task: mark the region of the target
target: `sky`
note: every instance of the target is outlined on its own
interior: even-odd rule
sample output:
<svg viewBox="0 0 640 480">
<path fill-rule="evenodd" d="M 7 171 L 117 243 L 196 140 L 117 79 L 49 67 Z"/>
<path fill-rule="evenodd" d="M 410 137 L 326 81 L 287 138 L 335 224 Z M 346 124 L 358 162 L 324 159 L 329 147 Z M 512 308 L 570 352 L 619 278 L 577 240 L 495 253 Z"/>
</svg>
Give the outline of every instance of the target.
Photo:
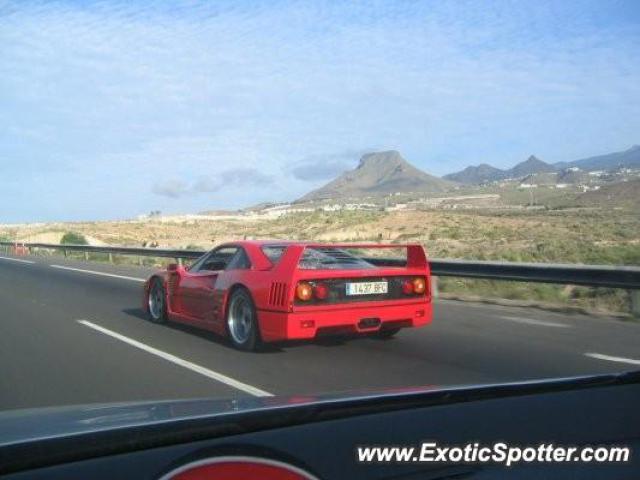
<svg viewBox="0 0 640 480">
<path fill-rule="evenodd" d="M 481 163 L 507 168 L 533 154 L 551 163 L 622 150 L 640 142 L 640 3 L 636 1 L 445 1 L 299 2 L 289 1 L 97 2 L 0 2 L 0 223 L 53 221 L 123 219 L 157 210 L 168 214 L 244 207 L 264 201 L 291 201 L 354 166 L 364 152 L 394 149 L 419 168 L 438 176 Z"/>
</svg>

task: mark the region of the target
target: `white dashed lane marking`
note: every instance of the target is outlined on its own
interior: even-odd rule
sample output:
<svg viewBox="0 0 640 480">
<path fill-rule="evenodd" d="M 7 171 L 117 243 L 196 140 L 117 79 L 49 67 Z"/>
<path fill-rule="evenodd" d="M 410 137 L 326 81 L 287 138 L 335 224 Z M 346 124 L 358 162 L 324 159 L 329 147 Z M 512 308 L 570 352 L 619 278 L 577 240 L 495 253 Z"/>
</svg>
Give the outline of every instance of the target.
<svg viewBox="0 0 640 480">
<path fill-rule="evenodd" d="M 566 324 L 554 322 L 539 320 L 532 319 L 523 317 L 509 316 L 500 316 L 499 318 L 518 323 L 539 326 L 558 328 L 571 328 L 571 326 Z"/>
<path fill-rule="evenodd" d="M 625 363 L 627 364 L 640 366 L 640 360 L 622 357 L 612 356 L 603 354 L 595 353 L 585 353 L 584 355 L 588 357 L 606 361 L 621 363 Z"/>
</svg>

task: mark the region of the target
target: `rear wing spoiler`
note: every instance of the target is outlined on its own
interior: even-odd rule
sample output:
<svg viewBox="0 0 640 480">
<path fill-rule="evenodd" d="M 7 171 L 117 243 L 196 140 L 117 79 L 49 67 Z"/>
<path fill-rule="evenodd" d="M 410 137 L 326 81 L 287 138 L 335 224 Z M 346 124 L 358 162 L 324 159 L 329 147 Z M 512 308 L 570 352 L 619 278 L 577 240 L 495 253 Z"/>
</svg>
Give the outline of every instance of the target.
<svg viewBox="0 0 640 480">
<path fill-rule="evenodd" d="M 428 269 L 428 262 L 425 250 L 423 246 L 419 244 L 373 244 L 351 243 L 302 243 L 288 245 L 282 257 L 276 266 L 277 269 L 297 269 L 300 260 L 306 248 L 325 248 L 348 249 L 406 249 L 406 257 L 382 257 L 358 256 L 362 259 L 374 265 L 381 267 L 401 267 L 421 269 Z"/>
</svg>

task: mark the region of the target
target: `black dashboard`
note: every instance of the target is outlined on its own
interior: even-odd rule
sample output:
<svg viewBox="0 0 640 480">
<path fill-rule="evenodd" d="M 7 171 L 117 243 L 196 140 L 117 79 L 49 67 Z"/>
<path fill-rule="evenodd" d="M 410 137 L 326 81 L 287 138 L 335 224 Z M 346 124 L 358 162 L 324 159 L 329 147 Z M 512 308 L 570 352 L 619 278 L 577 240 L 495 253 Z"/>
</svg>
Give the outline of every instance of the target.
<svg viewBox="0 0 640 480">
<path fill-rule="evenodd" d="M 212 401 L 181 402 L 107 407 L 79 415 L 72 411 L 22 414 L 0 418 L 0 472 L 9 480 L 72 479 L 172 479 L 231 478 L 220 464 L 236 463 L 235 478 L 391 479 L 400 480 L 448 478 L 602 478 L 637 479 L 640 474 L 640 461 L 634 453 L 640 450 L 640 373 L 632 373 L 519 384 L 389 393 L 344 399 L 266 399 L 260 406 L 228 401 L 224 413 L 211 414 Z M 511 445 L 529 445 L 547 442 L 559 445 L 625 445 L 631 449 L 631 459 L 620 463 L 520 463 L 510 467 L 480 463 L 357 462 L 356 447 L 367 445 L 418 445 L 425 440 L 454 446 L 472 441 L 487 444 L 504 441 Z M 76 429 L 64 435 L 55 431 L 63 425 L 76 425 Z M 25 433 L 33 428 L 42 430 L 29 436 Z M 253 465 L 242 471 L 242 462 Z"/>
</svg>

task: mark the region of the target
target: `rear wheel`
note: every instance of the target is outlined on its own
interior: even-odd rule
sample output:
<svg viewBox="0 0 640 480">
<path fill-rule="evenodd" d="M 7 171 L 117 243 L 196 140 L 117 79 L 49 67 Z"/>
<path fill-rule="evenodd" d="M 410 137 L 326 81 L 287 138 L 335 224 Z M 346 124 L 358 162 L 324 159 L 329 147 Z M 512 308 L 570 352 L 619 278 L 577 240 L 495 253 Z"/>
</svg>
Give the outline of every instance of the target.
<svg viewBox="0 0 640 480">
<path fill-rule="evenodd" d="M 156 277 L 152 282 L 148 296 L 148 307 L 147 309 L 150 320 L 156 323 L 165 323 L 167 319 L 166 300 L 165 292 L 161 281 Z"/>
<path fill-rule="evenodd" d="M 241 288 L 234 291 L 231 295 L 227 310 L 227 330 L 229 338 L 234 347 L 241 350 L 250 351 L 256 350 L 260 345 L 260 334 L 256 311 L 252 298 L 247 290 Z"/>
<path fill-rule="evenodd" d="M 377 332 L 376 336 L 381 339 L 389 339 L 396 335 L 400 330 L 400 328 L 386 328 L 388 329 L 383 329 Z"/>
</svg>

